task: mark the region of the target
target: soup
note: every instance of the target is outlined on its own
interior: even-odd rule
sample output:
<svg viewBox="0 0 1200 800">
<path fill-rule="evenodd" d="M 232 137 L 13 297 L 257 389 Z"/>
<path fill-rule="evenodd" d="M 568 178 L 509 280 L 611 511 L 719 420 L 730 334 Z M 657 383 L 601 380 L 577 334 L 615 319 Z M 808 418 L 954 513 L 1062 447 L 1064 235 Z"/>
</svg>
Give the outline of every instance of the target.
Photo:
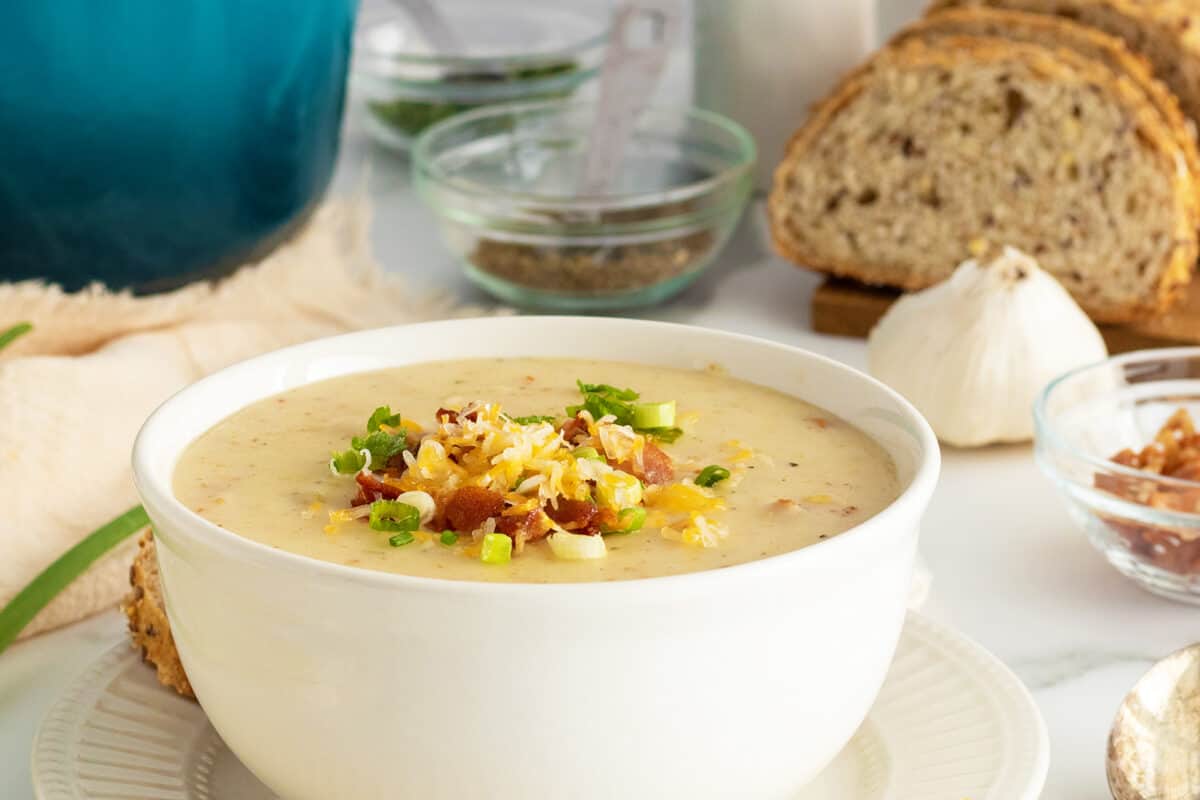
<svg viewBox="0 0 1200 800">
<path fill-rule="evenodd" d="M 699 371 L 603 361 L 552 359 L 479 359 L 427 363 L 350 375 L 304 386 L 243 408 L 204 433 L 182 454 L 174 475 L 174 491 L 184 504 L 213 523 L 262 544 L 338 564 L 409 575 L 464 580 L 544 583 L 634 579 L 715 569 L 789 552 L 843 532 L 885 508 L 900 492 L 894 465 L 882 448 L 861 431 L 822 409 L 771 389 L 730 378 L 715 368 Z"/>
</svg>

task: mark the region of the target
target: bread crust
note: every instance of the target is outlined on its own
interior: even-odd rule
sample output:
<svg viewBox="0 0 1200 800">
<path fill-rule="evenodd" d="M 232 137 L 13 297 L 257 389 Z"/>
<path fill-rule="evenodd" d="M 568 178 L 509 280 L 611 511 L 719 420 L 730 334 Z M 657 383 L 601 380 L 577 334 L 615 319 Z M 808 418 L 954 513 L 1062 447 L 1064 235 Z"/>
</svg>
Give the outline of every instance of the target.
<svg viewBox="0 0 1200 800">
<path fill-rule="evenodd" d="M 1097 61 L 1117 74 L 1127 77 L 1144 92 L 1148 100 L 1160 114 L 1181 148 L 1192 175 L 1200 177 L 1200 159 L 1194 127 L 1181 109 L 1178 97 L 1157 78 L 1149 61 L 1143 55 L 1132 52 L 1122 39 L 1065 17 L 987 6 L 977 5 L 952 7 L 937 11 L 915 21 L 897 33 L 889 44 L 897 45 L 914 38 L 928 41 L 937 36 L 968 36 L 1029 42 L 1029 34 L 1041 34 L 1054 39 L 1060 46 Z M 1005 33 L 987 33 L 971 30 L 979 26 L 1003 29 Z"/>
<path fill-rule="evenodd" d="M 1049 80 L 1062 76 L 1077 77 L 1102 87 L 1116 99 L 1137 123 L 1149 151 L 1157 155 L 1170 179 L 1175 199 L 1172 246 L 1167 264 L 1163 265 L 1155 297 L 1118 306 L 1085 304 L 1084 308 L 1096 321 L 1125 322 L 1164 311 L 1178 298 L 1190 278 L 1197 253 L 1198 191 L 1174 132 L 1130 78 L 1114 75 L 1110 69 L 1069 50 L 1054 51 L 1036 44 L 985 37 L 946 36 L 931 44 L 913 38 L 880 51 L 869 63 L 849 74 L 814 110 L 807 122 L 793 135 L 776 170 L 767 208 L 774 247 L 782 256 L 802 267 L 875 285 L 892 285 L 908 291 L 925 288 L 937 281 L 913 273 L 898 281 L 881 282 L 872 275 L 872 265 L 837 260 L 807 249 L 788 229 L 786 200 L 790 170 L 842 110 L 855 101 L 869 85 L 877 68 L 939 66 L 950 69 L 975 63 L 1024 62 Z"/>
<path fill-rule="evenodd" d="M 164 606 L 156 555 L 156 547 L 152 532 L 148 530 L 139 541 L 138 551 L 130 569 L 131 590 L 121 607 L 128 620 L 132 646 L 141 650 L 143 661 L 155 667 L 158 681 L 188 698 L 196 699 L 177 652 Z"/>
</svg>

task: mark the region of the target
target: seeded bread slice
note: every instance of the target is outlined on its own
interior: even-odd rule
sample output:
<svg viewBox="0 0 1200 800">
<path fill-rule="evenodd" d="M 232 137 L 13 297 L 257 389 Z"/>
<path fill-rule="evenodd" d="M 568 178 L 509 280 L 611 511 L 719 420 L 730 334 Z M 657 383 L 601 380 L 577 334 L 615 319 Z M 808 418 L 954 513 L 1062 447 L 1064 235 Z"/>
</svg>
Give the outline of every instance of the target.
<svg viewBox="0 0 1200 800">
<path fill-rule="evenodd" d="M 1064 285 L 1096 320 L 1126 321 L 1166 309 L 1190 277 L 1197 250 L 1196 188 L 1179 144 L 1159 114 L 1132 81 L 1075 52 L 994 38 L 946 36 L 929 43 L 914 38 L 880 52 L 869 66 L 851 75 L 820 105 L 793 138 L 775 176 L 768 210 L 776 249 L 799 264 L 866 283 L 915 290 L 943 281 L 964 258 L 982 255 L 993 246 L 1011 245 L 1031 254 Z"/>
<path fill-rule="evenodd" d="M 1179 143 L 1193 176 L 1200 177 L 1200 160 L 1193 128 L 1181 110 L 1177 96 L 1158 79 L 1145 57 L 1131 52 L 1122 39 L 1064 17 L 980 6 L 942 9 L 915 22 L 898 33 L 892 40 L 893 45 L 916 38 L 929 43 L 946 36 L 966 36 L 987 37 L 1038 44 L 1052 49 L 1067 48 L 1106 67 L 1116 76 L 1125 76 L 1137 86 L 1159 113 Z"/>
<path fill-rule="evenodd" d="M 128 619 L 132 645 L 141 650 L 143 661 L 155 667 L 159 682 L 194 700 L 194 694 L 175 647 L 163 600 L 156 555 L 156 548 L 152 533 L 148 531 L 140 538 L 138 551 L 130 570 L 131 592 L 121 607 Z"/>
<path fill-rule="evenodd" d="M 1054 15 L 1072 19 L 1123 39 L 1132 51 L 1142 54 L 1152 65 L 1156 74 L 1179 98 L 1184 113 L 1193 120 L 1200 120 L 1200 5 L 1188 0 L 933 0 L 929 8 L 930 13 L 946 8 L 986 6 Z"/>
</svg>

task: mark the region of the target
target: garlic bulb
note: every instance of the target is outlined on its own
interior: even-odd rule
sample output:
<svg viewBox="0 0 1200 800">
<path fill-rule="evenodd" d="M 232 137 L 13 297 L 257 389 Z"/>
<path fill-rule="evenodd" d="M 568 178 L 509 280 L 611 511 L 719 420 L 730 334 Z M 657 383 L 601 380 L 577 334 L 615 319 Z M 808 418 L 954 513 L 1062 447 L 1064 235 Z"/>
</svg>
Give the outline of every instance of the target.
<svg viewBox="0 0 1200 800">
<path fill-rule="evenodd" d="M 1032 407 L 1037 395 L 1052 379 L 1070 369 L 1104 359 L 1108 352 L 1099 331 L 1061 285 L 1024 253 L 1008 247 L 1001 256 L 984 266 L 971 259 L 960 265 L 948 280 L 931 288 L 901 297 L 871 331 L 868 343 L 869 372 L 901 393 L 925 416 L 942 442 L 965 447 L 991 443 L 1024 441 L 1033 437 Z"/>
</svg>

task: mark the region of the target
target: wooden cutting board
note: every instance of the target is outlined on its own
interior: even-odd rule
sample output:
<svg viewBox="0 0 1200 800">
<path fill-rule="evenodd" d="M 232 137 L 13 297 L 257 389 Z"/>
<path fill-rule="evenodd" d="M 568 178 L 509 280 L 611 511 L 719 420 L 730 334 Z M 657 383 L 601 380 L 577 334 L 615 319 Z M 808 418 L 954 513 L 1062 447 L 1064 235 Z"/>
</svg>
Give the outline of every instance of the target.
<svg viewBox="0 0 1200 800">
<path fill-rule="evenodd" d="M 847 280 L 828 278 L 814 292 L 811 311 L 812 325 L 816 332 L 864 338 L 899 295 L 898 291 L 869 287 Z M 1186 344 L 1200 344 L 1200 280 L 1194 280 L 1189 287 L 1187 295 L 1168 313 L 1152 319 L 1132 324 L 1099 326 L 1111 354 L 1141 349 Z"/>
</svg>

